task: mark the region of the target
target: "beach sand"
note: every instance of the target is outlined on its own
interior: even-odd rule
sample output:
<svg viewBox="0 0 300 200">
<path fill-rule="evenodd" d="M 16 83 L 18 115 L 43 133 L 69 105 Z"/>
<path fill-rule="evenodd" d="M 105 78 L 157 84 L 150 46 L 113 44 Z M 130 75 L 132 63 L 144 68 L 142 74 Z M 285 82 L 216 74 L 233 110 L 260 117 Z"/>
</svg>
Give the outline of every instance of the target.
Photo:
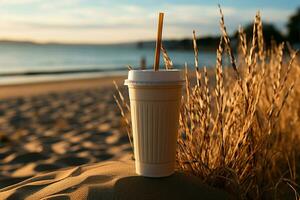
<svg viewBox="0 0 300 200">
<path fill-rule="evenodd" d="M 82 80 L 48 83 L 8 86 L 0 86 L 0 188 L 13 184 L 42 172 L 56 170 L 66 167 L 98 162 L 105 160 L 114 159 L 121 160 L 130 157 L 131 149 L 126 134 L 122 133 L 119 111 L 112 96 L 115 91 L 111 78 L 103 78 L 99 79 Z M 121 86 L 123 78 L 116 77 L 115 79 Z"/>
<path fill-rule="evenodd" d="M 173 176 L 163 179 L 147 179 L 135 175 L 131 148 L 126 133 L 122 128 L 122 123 L 118 108 L 115 104 L 113 97 L 115 91 L 111 77 L 95 79 L 66 81 L 46 83 L 6 86 L 0 86 L 0 199 L 126 199 L 167 199 L 173 195 L 171 199 L 200 199 L 197 197 L 208 197 L 208 199 L 219 199 L 220 195 L 225 198 L 224 194 L 202 185 L 197 178 L 177 173 Z M 124 77 L 114 77 L 119 86 L 123 85 Z M 120 88 L 126 92 L 125 87 Z M 187 198 L 183 198 L 184 192 Z"/>
<path fill-rule="evenodd" d="M 50 200 L 63 200 L 67 199 L 78 200 L 84 199 L 97 200 L 109 200 L 113 199 L 118 200 L 165 200 L 169 199 L 176 200 L 186 200 L 203 199 L 207 200 L 230 199 L 226 193 L 202 184 L 198 178 L 177 172 L 169 177 L 159 178 L 149 178 L 138 176 L 134 173 L 134 165 L 133 161 L 106 161 L 102 162 L 64 169 L 42 174 L 6 188 L 0 190 L 0 198 L 7 199 L 18 199 L 35 200 L 39 199 Z"/>
</svg>

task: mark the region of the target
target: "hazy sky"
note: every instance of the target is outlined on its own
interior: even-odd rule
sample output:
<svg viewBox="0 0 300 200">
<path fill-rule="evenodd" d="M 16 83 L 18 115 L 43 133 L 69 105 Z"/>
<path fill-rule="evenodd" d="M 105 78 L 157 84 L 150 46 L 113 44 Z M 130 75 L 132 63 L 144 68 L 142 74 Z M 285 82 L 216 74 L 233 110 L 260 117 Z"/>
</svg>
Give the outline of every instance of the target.
<svg viewBox="0 0 300 200">
<path fill-rule="evenodd" d="M 228 28 L 229 32 L 235 31 L 240 24 L 244 25 L 252 20 L 257 10 L 261 10 L 263 21 L 273 23 L 284 32 L 285 30 L 285 25 L 289 16 L 293 13 L 300 4 L 298 0 L 251 0 L 247 1 L 237 0 L 226 0 L 222 1 L 208 0 L 166 0 L 168 1 L 157 0 L 90 0 L 0 0 L 0 39 L 29 40 L 44 42 L 54 41 L 59 42 L 66 42 L 111 43 L 154 39 L 156 34 L 156 25 L 157 15 L 159 11 L 165 12 L 165 20 L 163 38 L 177 38 L 190 37 L 193 29 L 197 30 L 197 35 L 202 36 L 219 34 L 219 16 L 217 4 L 220 3 L 223 9 L 225 16 L 225 22 Z"/>
</svg>

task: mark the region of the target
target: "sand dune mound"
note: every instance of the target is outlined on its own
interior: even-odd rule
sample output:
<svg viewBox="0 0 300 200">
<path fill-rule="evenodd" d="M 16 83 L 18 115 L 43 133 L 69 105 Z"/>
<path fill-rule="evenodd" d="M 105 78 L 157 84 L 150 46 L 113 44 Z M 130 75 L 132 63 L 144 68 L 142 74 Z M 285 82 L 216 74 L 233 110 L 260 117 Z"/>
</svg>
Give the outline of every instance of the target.
<svg viewBox="0 0 300 200">
<path fill-rule="evenodd" d="M 166 178 L 147 178 L 136 175 L 134 169 L 134 163 L 131 161 L 122 162 L 118 161 L 108 161 L 96 164 L 90 164 L 82 166 L 69 168 L 39 175 L 16 184 L 0 190 L 0 197 L 6 199 L 23 199 L 30 200 L 43 199 L 52 200 L 57 199 L 61 200 L 64 199 L 79 200 L 83 199 L 98 200 L 103 199 L 107 200 L 112 199 L 128 200 L 137 199 L 149 199 L 153 200 L 160 199 L 187 199 L 227 199 L 228 197 L 226 193 L 209 187 L 202 184 L 198 178 L 178 173 Z"/>
</svg>

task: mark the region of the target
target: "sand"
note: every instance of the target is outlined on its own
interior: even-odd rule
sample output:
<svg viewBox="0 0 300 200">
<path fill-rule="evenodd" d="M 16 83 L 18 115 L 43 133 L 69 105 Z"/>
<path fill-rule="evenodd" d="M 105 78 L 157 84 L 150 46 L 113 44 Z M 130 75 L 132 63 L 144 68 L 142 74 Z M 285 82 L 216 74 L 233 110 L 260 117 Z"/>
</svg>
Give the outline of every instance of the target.
<svg viewBox="0 0 300 200">
<path fill-rule="evenodd" d="M 229 199 L 226 193 L 207 186 L 203 185 L 199 179 L 195 177 L 186 175 L 178 172 L 169 177 L 161 178 L 148 178 L 137 176 L 134 172 L 134 165 L 133 161 L 128 161 L 124 162 L 118 161 L 108 161 L 100 163 L 69 168 L 39 175 L 9 187 L 0 190 L 0 197 L 4 199 L 21 199 L 32 200 L 43 199 L 52 200 L 57 199 L 61 200 L 65 199 L 78 200 L 83 199 L 108 200 L 112 199 L 129 200 L 141 200 L 145 199 L 150 200 L 160 200 L 170 199 L 174 200 L 205 199 Z"/>
<path fill-rule="evenodd" d="M 7 186 L 33 176 L 42 172 L 56 170 L 66 167 L 98 162 L 110 159 L 116 159 L 121 160 L 130 157 L 131 149 L 126 134 L 123 134 L 121 127 L 119 111 L 112 96 L 115 92 L 111 78 L 71 81 L 50 83 L 32 84 L 0 87 L 0 188 Z M 122 79 L 119 77 L 114 78 L 122 85 Z"/>
<path fill-rule="evenodd" d="M 0 86 L 0 199 L 124 199 L 170 199 L 199 199 L 203 197 L 218 199 L 213 197 L 225 197 L 225 194 L 202 185 L 199 179 L 178 173 L 168 178 L 160 179 L 149 179 L 137 176 L 134 172 L 131 147 L 126 134 L 121 125 L 122 123 L 119 112 L 112 96 L 115 92 L 112 82 L 112 78 L 98 78 L 100 79 L 79 80 L 34 84 L 7 86 Z M 114 77 L 118 84 L 122 85 L 124 77 Z M 120 88 L 125 91 L 124 87 Z"/>
<path fill-rule="evenodd" d="M 112 77 L 92 78 L 90 79 L 69 80 L 63 81 L 43 82 L 39 83 L 8 85 L 0 86 L 0 99 L 6 98 L 17 97 L 21 97 L 37 95 L 51 93 L 51 92 L 55 93 L 59 93 L 68 91 L 72 90 L 74 91 L 79 90 L 92 89 L 106 87 L 112 88 L 112 81 L 114 80 L 122 86 L 125 76 L 116 76 Z"/>
</svg>

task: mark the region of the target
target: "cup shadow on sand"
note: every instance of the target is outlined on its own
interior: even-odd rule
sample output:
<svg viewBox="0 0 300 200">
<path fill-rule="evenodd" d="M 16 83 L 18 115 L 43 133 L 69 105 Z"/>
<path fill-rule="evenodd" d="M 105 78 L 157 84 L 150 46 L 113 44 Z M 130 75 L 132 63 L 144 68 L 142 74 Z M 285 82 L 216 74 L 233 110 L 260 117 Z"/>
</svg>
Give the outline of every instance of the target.
<svg viewBox="0 0 300 200">
<path fill-rule="evenodd" d="M 114 198 L 118 200 L 148 199 L 162 200 L 167 199 L 177 200 L 188 199 L 205 199 L 209 200 L 218 199 L 227 199 L 227 194 L 213 188 L 207 186 L 201 183 L 198 178 L 186 175 L 182 173 L 177 172 L 169 177 L 159 178 L 150 178 L 139 176 L 133 176 L 125 177 L 120 179 L 115 183 L 114 190 Z"/>
</svg>

